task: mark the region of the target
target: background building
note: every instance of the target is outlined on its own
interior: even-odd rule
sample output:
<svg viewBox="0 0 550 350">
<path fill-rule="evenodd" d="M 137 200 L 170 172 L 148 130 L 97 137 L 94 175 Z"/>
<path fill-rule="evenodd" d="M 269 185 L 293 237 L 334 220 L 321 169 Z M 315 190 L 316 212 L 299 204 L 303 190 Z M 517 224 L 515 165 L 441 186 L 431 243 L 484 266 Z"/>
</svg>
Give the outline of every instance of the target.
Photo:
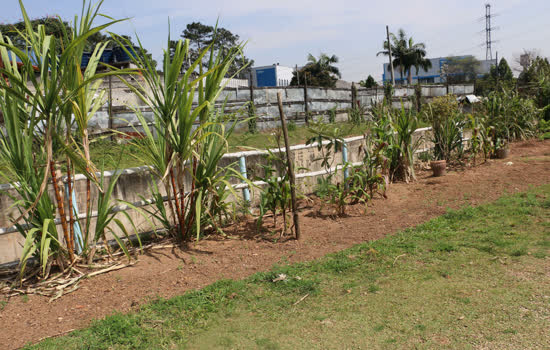
<svg viewBox="0 0 550 350">
<path fill-rule="evenodd" d="M 270 66 L 254 67 L 251 68 L 252 72 L 252 83 L 254 87 L 265 87 L 286 86 L 290 85 L 293 76 L 294 68 L 282 66 L 275 64 Z"/>
<path fill-rule="evenodd" d="M 416 75 L 416 68 L 412 67 L 412 79 L 413 84 L 418 82 L 423 83 L 445 83 L 444 70 L 444 65 L 451 59 L 458 60 L 474 58 L 469 54 L 468 56 L 457 56 L 433 58 L 431 60 L 432 68 L 425 72 L 421 67 Z M 490 72 L 491 66 L 496 64 L 496 60 L 479 60 L 479 65 L 476 71 L 478 76 L 480 77 Z M 403 78 L 400 74 L 399 68 L 397 65 L 394 69 L 395 80 L 396 84 L 406 84 L 407 80 L 407 72 L 403 72 Z M 383 82 L 391 82 L 391 77 L 389 63 L 385 63 L 383 66 Z"/>
</svg>

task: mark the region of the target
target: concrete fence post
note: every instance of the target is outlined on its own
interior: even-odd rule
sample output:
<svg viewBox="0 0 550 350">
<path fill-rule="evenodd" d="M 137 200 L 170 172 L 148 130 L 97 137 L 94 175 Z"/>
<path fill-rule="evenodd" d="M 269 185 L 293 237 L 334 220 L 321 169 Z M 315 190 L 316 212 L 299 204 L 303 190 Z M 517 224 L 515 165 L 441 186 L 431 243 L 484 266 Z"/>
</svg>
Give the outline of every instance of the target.
<svg viewBox="0 0 550 350">
<path fill-rule="evenodd" d="M 81 253 L 84 246 L 83 236 L 79 222 L 78 217 L 79 219 L 79 213 L 75 190 L 72 191 L 72 198 L 69 198 L 69 191 L 68 184 L 69 183 L 65 182 L 65 193 L 68 201 L 72 202 L 73 211 L 73 215 L 74 215 L 76 219 L 73 225 L 74 231 L 75 240 L 77 244 L 75 246 L 76 253 L 79 254 Z M 73 190 L 74 188 L 75 182 L 73 180 L 72 184 Z"/>
<path fill-rule="evenodd" d="M 344 169 L 344 179 L 347 179 L 349 176 L 349 170 L 346 166 L 346 165 L 348 162 L 348 150 L 347 143 L 345 142 L 343 142 L 342 153 L 342 157 Z"/>
<path fill-rule="evenodd" d="M 242 176 L 246 179 L 248 179 L 247 177 L 246 158 L 244 155 L 241 155 L 239 159 L 240 172 Z M 250 191 L 248 187 L 244 187 L 243 190 L 243 197 L 245 201 L 249 203 L 250 201 Z"/>
</svg>

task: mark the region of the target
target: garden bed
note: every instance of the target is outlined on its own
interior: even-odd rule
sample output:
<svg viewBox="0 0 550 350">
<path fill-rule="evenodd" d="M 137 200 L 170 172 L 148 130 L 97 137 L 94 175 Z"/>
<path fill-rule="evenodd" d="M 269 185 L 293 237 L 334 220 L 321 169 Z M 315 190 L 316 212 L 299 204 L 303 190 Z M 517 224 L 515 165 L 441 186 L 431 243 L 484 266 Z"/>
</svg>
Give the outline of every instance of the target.
<svg viewBox="0 0 550 350">
<path fill-rule="evenodd" d="M 268 232 L 256 233 L 256 227 L 253 221 L 243 221 L 225 230 L 229 237 L 212 236 L 184 250 L 175 247 L 150 251 L 141 256 L 138 263 L 130 267 L 82 282 L 81 287 L 73 293 L 51 303 L 46 298 L 32 295 L 3 300 L 0 309 L 1 344 L 7 348 L 12 348 L 75 329 L 87 326 L 91 320 L 119 311 L 125 312 L 135 309 L 152 298 L 180 295 L 188 290 L 202 287 L 222 278 L 243 278 L 255 272 L 265 270 L 278 262 L 293 262 L 309 260 L 349 247 L 356 243 L 377 239 L 407 227 L 414 226 L 446 212 L 447 208 L 458 208 L 468 205 L 476 205 L 493 200 L 504 194 L 525 190 L 531 185 L 544 184 L 550 182 L 550 141 L 527 141 L 513 144 L 510 159 L 491 161 L 479 167 L 462 171 L 452 171 L 444 178 L 433 178 L 429 172 L 420 172 L 418 181 L 411 184 L 393 184 L 388 192 L 389 200 L 376 199 L 366 211 L 360 205 L 350 208 L 348 217 L 334 219 L 317 216 L 315 208 L 304 208 L 301 213 L 302 241 L 285 240 L 277 242 L 278 234 L 273 235 Z"/>
</svg>

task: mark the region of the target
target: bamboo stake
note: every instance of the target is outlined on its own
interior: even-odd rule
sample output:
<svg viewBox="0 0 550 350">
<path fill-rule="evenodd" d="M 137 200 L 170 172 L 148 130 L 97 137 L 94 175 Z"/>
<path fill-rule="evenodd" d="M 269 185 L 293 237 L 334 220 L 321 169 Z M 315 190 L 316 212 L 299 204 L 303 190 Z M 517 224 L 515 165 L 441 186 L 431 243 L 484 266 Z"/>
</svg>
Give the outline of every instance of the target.
<svg viewBox="0 0 550 350">
<path fill-rule="evenodd" d="M 277 94 L 278 105 L 280 116 L 286 150 L 287 162 L 290 183 L 292 208 L 293 214 L 294 225 L 295 233 L 295 238 L 299 241 L 300 237 L 299 216 L 297 210 L 295 186 L 295 178 L 293 166 L 292 162 L 290 158 L 290 148 L 286 123 L 283 108 L 281 93 L 279 91 Z"/>
</svg>

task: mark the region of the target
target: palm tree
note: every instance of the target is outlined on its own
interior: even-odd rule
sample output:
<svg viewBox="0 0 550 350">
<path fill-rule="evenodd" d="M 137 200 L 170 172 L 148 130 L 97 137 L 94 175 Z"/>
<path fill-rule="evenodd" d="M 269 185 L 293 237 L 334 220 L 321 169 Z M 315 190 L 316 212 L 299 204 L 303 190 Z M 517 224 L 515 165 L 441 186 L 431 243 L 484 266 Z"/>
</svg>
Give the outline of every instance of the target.
<svg viewBox="0 0 550 350">
<path fill-rule="evenodd" d="M 426 51 L 424 43 L 414 43 L 413 37 L 410 37 L 407 42 L 405 60 L 406 66 L 406 70 L 408 73 L 408 83 L 412 85 L 412 75 L 411 68 L 415 67 L 416 71 L 416 75 L 418 75 L 419 69 L 422 68 L 425 72 L 432 67 L 431 61 L 428 59 L 426 59 Z"/>
<path fill-rule="evenodd" d="M 335 86 L 336 82 L 341 76 L 339 69 L 334 65 L 340 61 L 336 55 L 330 56 L 322 52 L 318 58 L 314 57 L 312 54 L 308 54 L 306 65 L 298 72 L 294 72 L 294 76 L 291 81 L 290 85 L 299 85 L 298 76 L 304 77 L 308 84 L 312 86 L 326 87 L 330 88 Z M 305 80 L 299 79 L 303 82 Z"/>
<path fill-rule="evenodd" d="M 406 51 L 406 36 L 404 30 L 400 29 L 397 36 L 391 32 L 390 34 L 391 50 L 393 59 L 392 64 L 394 68 L 398 68 L 402 82 L 405 69 L 405 62 L 404 62 Z M 377 57 L 381 54 L 389 56 L 389 50 L 390 44 L 388 41 L 384 41 L 383 46 L 383 51 L 377 52 Z"/>
<path fill-rule="evenodd" d="M 339 58 L 335 55 L 329 56 L 325 53 L 321 53 L 319 58 L 315 58 L 312 54 L 308 54 L 308 59 L 307 57 L 308 62 L 305 66 L 310 66 L 314 71 L 321 72 L 327 72 L 332 74 L 340 78 L 341 74 L 338 68 L 333 65 L 339 62 Z"/>
<path fill-rule="evenodd" d="M 420 68 L 426 71 L 431 67 L 431 62 L 426 58 L 426 49 L 424 43 L 415 43 L 412 37 L 407 38 L 407 35 L 403 29 L 400 28 L 397 35 L 390 33 L 391 48 L 393 59 L 392 64 L 399 69 L 401 80 L 403 80 L 403 76 L 405 72 L 407 73 L 408 83 L 412 85 L 412 75 L 411 68 L 415 66 L 417 75 Z M 377 53 L 377 56 L 381 54 L 385 55 L 389 55 L 389 45 L 388 41 L 384 41 L 383 48 L 384 50 Z"/>
</svg>

